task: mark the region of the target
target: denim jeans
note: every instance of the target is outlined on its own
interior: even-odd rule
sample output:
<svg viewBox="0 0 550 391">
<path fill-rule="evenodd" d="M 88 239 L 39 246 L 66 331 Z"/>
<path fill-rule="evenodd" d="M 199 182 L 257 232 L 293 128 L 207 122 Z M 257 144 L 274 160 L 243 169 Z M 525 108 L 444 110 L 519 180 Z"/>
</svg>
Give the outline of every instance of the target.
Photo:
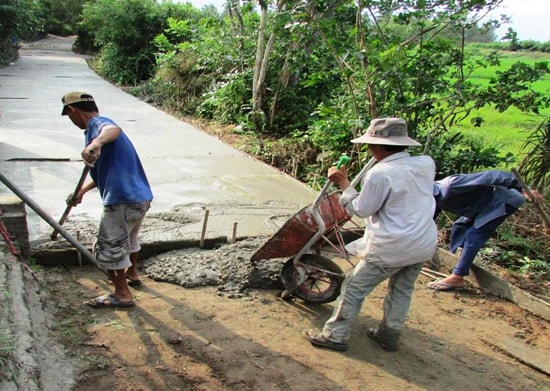
<svg viewBox="0 0 550 391">
<path fill-rule="evenodd" d="M 463 249 L 458 261 L 453 270 L 453 274 L 464 276 L 469 275 L 469 271 L 474 262 L 476 256 L 479 251 L 500 225 L 511 215 L 518 210 L 510 205 L 506 205 L 506 214 L 497 218 L 478 228 L 474 228 L 474 220 L 461 217 L 454 222 L 451 230 L 450 249 L 454 254 L 460 246 Z"/>
<path fill-rule="evenodd" d="M 346 343 L 350 337 L 352 325 L 358 316 L 366 296 L 371 293 L 373 289 L 385 280 L 389 279 L 387 292 L 383 306 L 384 311 L 383 326 L 397 331 L 402 330 L 407 317 L 416 279 L 420 273 L 423 263 L 419 263 L 403 267 L 387 267 L 378 265 L 362 260 L 356 266 L 351 275 L 346 278 L 332 314 L 323 327 L 323 333 L 324 337 L 336 342 Z"/>
</svg>

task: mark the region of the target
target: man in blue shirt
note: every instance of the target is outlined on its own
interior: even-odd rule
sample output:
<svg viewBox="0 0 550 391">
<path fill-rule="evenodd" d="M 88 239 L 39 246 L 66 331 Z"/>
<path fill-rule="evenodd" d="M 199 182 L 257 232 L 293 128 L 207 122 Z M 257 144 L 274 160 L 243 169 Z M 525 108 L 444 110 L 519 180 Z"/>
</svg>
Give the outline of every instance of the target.
<svg viewBox="0 0 550 391">
<path fill-rule="evenodd" d="M 435 217 L 443 210 L 461 216 L 452 224 L 450 243 L 450 249 L 454 254 L 459 248 L 463 248 L 459 259 L 450 276 L 428 283 L 429 288 L 440 291 L 450 291 L 464 288 L 464 276 L 467 276 L 477 254 L 484 244 L 502 223 L 520 207 L 529 196 L 522 188 L 519 181 L 512 173 L 496 170 L 491 170 L 477 173 L 452 175 L 434 182 L 434 195 L 437 207 Z M 539 192 L 532 190 L 535 203 L 540 201 L 544 198 Z"/>
<path fill-rule="evenodd" d="M 94 249 L 94 255 L 100 266 L 107 270 L 115 287 L 115 291 L 86 302 L 93 307 L 134 307 L 133 296 L 128 286 L 141 284 L 136 269 L 140 246 L 138 235 L 140 228 L 153 196 L 150 186 L 137 153 L 131 142 L 122 130 L 114 121 L 99 115 L 99 110 L 92 95 L 84 91 L 72 91 L 62 97 L 63 106 L 62 115 L 67 115 L 74 125 L 84 130 L 85 140 L 85 147 L 81 154 L 85 163 L 91 166 L 90 175 L 93 181 L 82 187 L 76 198 L 75 204 L 80 203 L 85 193 L 94 188 L 98 189 L 103 202 L 104 208 Z"/>
</svg>

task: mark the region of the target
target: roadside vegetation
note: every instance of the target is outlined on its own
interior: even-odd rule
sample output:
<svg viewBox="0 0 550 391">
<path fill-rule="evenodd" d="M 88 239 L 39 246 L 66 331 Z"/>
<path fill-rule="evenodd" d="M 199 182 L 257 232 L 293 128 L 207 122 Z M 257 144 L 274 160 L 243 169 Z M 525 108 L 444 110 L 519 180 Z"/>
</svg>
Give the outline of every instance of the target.
<svg viewBox="0 0 550 391">
<path fill-rule="evenodd" d="M 412 135 L 424 145 L 412 153 L 432 155 L 438 166 L 438 177 L 493 168 L 518 167 L 527 182 L 548 195 L 550 132 L 550 42 L 523 41 L 511 28 L 503 41 L 495 42 L 494 28 L 507 20 L 487 20 L 486 12 L 499 4 L 501 0 L 479 0 L 466 2 L 418 1 L 307 1 L 284 0 L 256 2 L 228 0 L 223 11 L 210 6 L 198 9 L 188 4 L 149 0 L 5 0 L 0 7 L 0 52 L 14 40 L 35 39 L 46 34 L 77 35 L 75 50 L 93 53 L 92 67 L 103 76 L 147 102 L 180 116 L 210 121 L 228 130 L 222 137 L 231 138 L 234 145 L 315 188 L 323 186 L 326 169 L 344 152 L 352 158 L 349 169 L 354 175 L 364 163 L 366 151 L 348 141 L 362 133 L 373 117 L 398 116 L 407 120 Z M 498 239 L 506 268 L 549 281 L 548 261 L 550 246 L 541 236 L 542 226 L 536 213 L 517 215 L 531 221 L 510 220 Z M 517 265 L 507 259 L 520 259 Z"/>
</svg>

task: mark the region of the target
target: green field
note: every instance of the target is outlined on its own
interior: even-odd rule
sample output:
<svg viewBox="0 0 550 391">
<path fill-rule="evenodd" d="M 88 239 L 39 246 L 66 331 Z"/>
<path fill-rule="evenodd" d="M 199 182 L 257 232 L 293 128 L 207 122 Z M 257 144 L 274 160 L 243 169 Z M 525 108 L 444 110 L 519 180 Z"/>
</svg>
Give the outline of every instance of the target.
<svg viewBox="0 0 550 391">
<path fill-rule="evenodd" d="M 528 135 L 542 120 L 542 115 L 521 113 L 518 109 L 512 108 L 502 113 L 488 107 L 473 112 L 469 117 L 453 127 L 452 131 L 462 133 L 480 140 L 487 147 L 494 147 L 498 149 L 504 154 L 510 152 L 521 159 L 522 148 Z M 481 85 L 487 85 L 497 71 L 507 69 L 514 63 L 520 61 L 529 64 L 544 61 L 550 62 L 550 54 L 546 53 L 506 52 L 502 54 L 500 66 L 494 66 L 478 70 L 472 75 L 472 81 Z M 532 87 L 537 91 L 550 96 L 550 75 L 546 75 L 544 79 L 535 83 Z M 475 127 L 470 123 L 471 118 L 477 116 L 482 117 L 484 121 L 481 127 Z M 550 109 L 546 109 L 540 113 L 550 118 Z"/>
</svg>

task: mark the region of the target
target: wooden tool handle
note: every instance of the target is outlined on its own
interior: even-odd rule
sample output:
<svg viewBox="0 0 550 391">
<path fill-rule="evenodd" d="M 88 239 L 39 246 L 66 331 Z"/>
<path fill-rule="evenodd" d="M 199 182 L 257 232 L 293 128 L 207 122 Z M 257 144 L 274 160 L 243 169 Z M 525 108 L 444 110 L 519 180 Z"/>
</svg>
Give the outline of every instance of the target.
<svg viewBox="0 0 550 391">
<path fill-rule="evenodd" d="M 548 216 L 542 208 L 541 204 L 534 202 L 535 198 L 530 188 L 523 180 L 517 169 L 513 168 L 511 170 L 518 180 L 523 189 L 528 195 L 542 218 L 546 234 L 550 233 L 550 220 Z"/>
<path fill-rule="evenodd" d="M 63 225 L 71 210 L 74 206 L 74 203 L 77 199 L 79 191 L 80 191 L 89 172 L 90 168 L 88 165 L 85 165 L 82 171 L 82 173 L 77 184 L 70 200 L 69 201 L 67 206 L 59 221 L 59 225 Z M 58 237 L 58 232 L 55 228 L 50 237 L 53 241 Z"/>
</svg>

